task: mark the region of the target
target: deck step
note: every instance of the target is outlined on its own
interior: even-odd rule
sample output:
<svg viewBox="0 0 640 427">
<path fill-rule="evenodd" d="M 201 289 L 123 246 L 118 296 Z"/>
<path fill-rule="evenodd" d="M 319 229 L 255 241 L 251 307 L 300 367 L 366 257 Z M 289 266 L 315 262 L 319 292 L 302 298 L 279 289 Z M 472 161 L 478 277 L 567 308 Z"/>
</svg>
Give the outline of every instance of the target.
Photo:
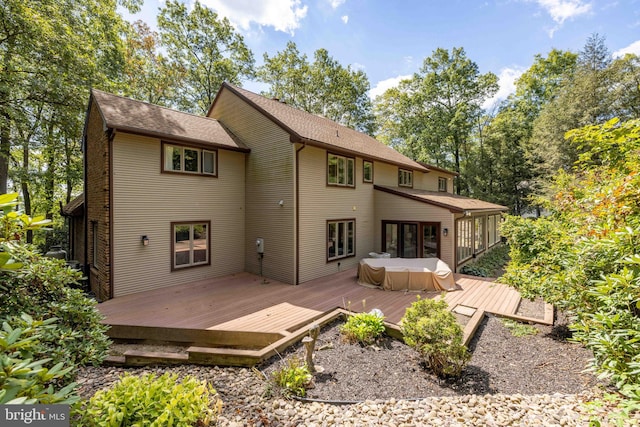
<svg viewBox="0 0 640 427">
<path fill-rule="evenodd" d="M 463 331 L 463 345 L 468 346 L 475 333 L 483 319 L 485 315 L 485 311 L 481 309 L 477 309 L 469 321 L 466 325 Z"/>
<path fill-rule="evenodd" d="M 143 366 L 151 364 L 185 364 L 188 360 L 188 355 L 183 353 L 159 352 L 149 352 L 133 350 L 129 350 L 124 353 L 125 363 L 128 366 Z"/>
</svg>

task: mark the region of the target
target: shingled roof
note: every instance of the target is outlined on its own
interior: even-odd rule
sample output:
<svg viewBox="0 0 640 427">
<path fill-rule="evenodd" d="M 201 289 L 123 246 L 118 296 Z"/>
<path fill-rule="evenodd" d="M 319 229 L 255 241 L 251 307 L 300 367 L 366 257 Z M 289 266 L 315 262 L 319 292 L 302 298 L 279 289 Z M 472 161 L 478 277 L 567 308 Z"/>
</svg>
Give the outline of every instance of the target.
<svg viewBox="0 0 640 427">
<path fill-rule="evenodd" d="M 223 90 L 229 90 L 259 111 L 284 130 L 289 133 L 291 142 L 304 143 L 335 151 L 356 155 L 373 160 L 378 160 L 415 170 L 426 172 L 428 168 L 412 160 L 372 137 L 363 133 L 337 123 L 329 119 L 306 112 L 276 100 L 265 97 L 224 82 L 209 111 L 210 115 Z"/>
<path fill-rule="evenodd" d="M 84 193 L 82 193 L 76 197 L 67 204 L 61 208 L 61 215 L 70 217 L 75 216 L 81 216 L 84 212 Z"/>
<path fill-rule="evenodd" d="M 91 100 L 96 103 L 107 127 L 117 130 L 179 142 L 184 142 L 207 146 L 212 146 L 237 151 L 250 152 L 249 148 L 239 140 L 219 122 L 212 118 L 185 113 L 148 103 L 134 100 L 94 89 L 91 92 Z"/>
<path fill-rule="evenodd" d="M 474 212 L 500 211 L 507 211 L 508 207 L 446 192 L 431 191 L 406 188 L 375 185 L 375 189 L 381 191 L 422 202 L 449 209 L 451 212 L 460 213 L 467 211 Z"/>
</svg>

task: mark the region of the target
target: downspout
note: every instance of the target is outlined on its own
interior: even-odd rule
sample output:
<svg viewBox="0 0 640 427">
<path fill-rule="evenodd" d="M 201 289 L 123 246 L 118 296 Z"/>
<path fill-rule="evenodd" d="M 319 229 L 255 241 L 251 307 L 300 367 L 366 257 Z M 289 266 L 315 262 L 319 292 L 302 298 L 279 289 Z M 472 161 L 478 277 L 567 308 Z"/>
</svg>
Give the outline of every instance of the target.
<svg viewBox="0 0 640 427">
<path fill-rule="evenodd" d="M 113 144 L 116 134 L 116 129 L 111 129 L 108 141 L 108 183 L 109 188 L 108 201 L 109 205 L 108 212 L 108 216 L 109 248 L 108 252 L 109 262 L 109 267 L 108 271 L 109 277 L 109 299 L 114 298 L 114 266 L 113 257 L 114 253 L 113 218 L 113 193 L 114 195 L 113 186 Z"/>
<path fill-rule="evenodd" d="M 299 152 L 303 150 L 306 146 L 306 142 L 303 142 L 301 147 L 296 148 L 295 157 L 295 167 L 296 175 L 295 179 L 296 183 L 295 196 L 296 233 L 295 264 L 295 280 L 294 284 L 299 285 L 300 264 L 300 214 L 299 201 L 300 197 L 299 172 Z"/>
</svg>

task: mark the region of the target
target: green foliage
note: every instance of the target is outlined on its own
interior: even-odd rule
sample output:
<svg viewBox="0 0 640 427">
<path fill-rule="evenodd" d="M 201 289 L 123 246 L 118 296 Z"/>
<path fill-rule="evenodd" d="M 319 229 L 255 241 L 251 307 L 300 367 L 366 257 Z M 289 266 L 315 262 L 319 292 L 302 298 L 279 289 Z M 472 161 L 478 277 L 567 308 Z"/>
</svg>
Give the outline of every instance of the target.
<svg viewBox="0 0 640 427">
<path fill-rule="evenodd" d="M 532 325 L 528 325 L 514 320 L 504 318 L 506 319 L 502 319 L 502 324 L 510 331 L 513 336 L 518 337 L 522 337 L 526 336 L 535 335 L 539 333 L 539 329 Z"/>
<path fill-rule="evenodd" d="M 273 372 L 272 377 L 273 382 L 286 394 L 300 397 L 304 397 L 306 394 L 306 390 L 310 384 L 313 377 L 312 376 L 307 366 L 298 357 L 292 357 L 286 361 L 286 363 L 278 369 Z"/>
<path fill-rule="evenodd" d="M 0 195 L 0 207 L 4 207 L 4 215 L 0 216 L 1 233 L 0 239 L 4 240 L 4 252 L 0 252 L 0 261 L 4 266 L 4 271 L 0 270 L 0 287 L 6 294 L 0 307 L 0 318 L 14 317 L 18 328 L 29 328 L 29 321 L 19 318 L 24 312 L 42 320 L 53 317 L 58 319 L 55 327 L 42 329 L 39 333 L 39 339 L 32 351 L 35 358 L 47 358 L 49 366 L 63 362 L 75 365 L 98 364 L 104 359 L 110 342 L 105 334 L 107 327 L 101 324 L 102 317 L 97 310 L 96 302 L 86 297 L 81 290 L 72 288 L 81 278 L 81 273 L 70 268 L 62 260 L 43 257 L 33 246 L 20 243 L 25 231 L 37 229 L 48 223 L 44 220 L 32 219 L 25 215 L 20 215 L 12 211 L 17 195 Z M 67 371 L 66 382 L 73 378 L 73 371 Z M 10 265 L 20 267 L 6 269 Z"/>
<path fill-rule="evenodd" d="M 176 74 L 176 79 L 172 82 L 173 90 L 173 104 L 183 111 L 206 114 L 223 82 L 227 82 L 238 85 L 245 79 L 253 76 L 254 56 L 246 45 L 243 38 L 233 27 L 227 18 L 221 18 L 211 9 L 196 0 L 191 7 L 178 0 L 169 0 L 160 11 L 157 19 L 162 48 L 166 49 L 168 62 L 164 68 Z"/>
<path fill-rule="evenodd" d="M 33 320 L 30 316 L 24 314 L 19 318 L 11 318 L 3 321 L 0 333 L 0 404 L 72 404 L 79 399 L 75 394 L 75 383 L 68 384 L 61 388 L 57 386 L 59 381 L 69 373 L 75 366 L 71 363 L 59 362 L 49 368 L 45 367 L 52 360 L 48 358 L 39 359 L 40 349 L 40 340 L 52 330 L 56 329 L 56 318 L 51 318 L 44 321 Z M 57 392 L 54 388 L 60 388 Z"/>
<path fill-rule="evenodd" d="M 484 255 L 470 263 L 464 265 L 460 271 L 463 274 L 465 274 L 482 277 L 491 277 L 496 278 L 501 275 L 503 270 L 509 261 L 509 246 L 503 244 L 499 244 L 484 254 Z"/>
<path fill-rule="evenodd" d="M 432 299 L 423 299 L 419 298 L 407 309 L 401 323 L 405 342 L 420 353 L 427 367 L 440 377 L 459 377 L 470 358 L 467 348 L 462 344 L 463 336 L 463 330 L 457 322 L 455 317 L 447 308 L 447 303 L 442 299 L 438 300 Z"/>
<path fill-rule="evenodd" d="M 460 269 L 460 273 L 479 277 L 489 277 L 489 274 L 485 268 L 481 266 L 474 262 L 475 263 L 466 264 Z"/>
<path fill-rule="evenodd" d="M 17 272 L 0 275 L 0 286 L 9 290 L 7 297 L 0 307 L 0 317 L 18 316 L 22 313 L 28 313 L 39 318 L 57 317 L 57 327 L 43 332 L 40 342 L 40 355 L 51 358 L 53 363 L 64 361 L 77 365 L 98 364 L 106 357 L 109 343 L 106 333 L 107 327 L 101 323 L 103 318 L 96 308 L 96 302 L 86 296 L 80 289 L 74 288 L 81 276 L 79 272 L 68 267 L 63 260 L 44 257 L 28 246 L 16 246 L 13 255 L 24 267 Z"/>
<path fill-rule="evenodd" d="M 361 70 L 354 70 L 350 66 L 344 67 L 331 57 L 326 49 L 319 49 L 314 52 L 314 61 L 310 62 L 305 54 L 301 55 L 294 42 L 288 41 L 286 49 L 271 57 L 264 53 L 264 65 L 258 69 L 258 79 L 271 85 L 265 96 L 279 99 L 288 104 L 313 114 L 321 115 L 349 127 L 371 134 L 375 131 L 375 122 L 372 110 L 372 103 L 368 95 L 370 84 L 366 74 Z"/>
<path fill-rule="evenodd" d="M 459 172 L 465 167 L 463 154 L 470 150 L 472 142 L 470 135 L 482 111 L 481 107 L 484 101 L 494 95 L 498 89 L 497 76 L 492 73 L 480 74 L 477 64 L 468 58 L 463 48 L 454 48 L 450 51 L 439 47 L 428 57 L 424 59 L 421 69 L 410 78 L 402 82 L 398 86 L 387 91 L 376 100 L 376 114 L 381 124 L 380 139 L 413 159 L 424 161 Z"/>
<path fill-rule="evenodd" d="M 573 337 L 593 351 L 594 356 L 592 369 L 603 378 L 609 378 L 630 401 L 626 408 L 640 401 L 640 253 L 640 203 L 638 197 L 640 190 L 640 120 L 621 122 L 615 119 L 599 126 L 589 126 L 567 133 L 583 152 L 577 165 L 581 172 L 572 174 L 561 172 L 556 175 L 552 188 L 554 195 L 547 205 L 552 215 L 534 221 L 509 217 L 500 230 L 508 239 L 511 249 L 511 262 L 503 279 L 519 289 L 526 298 L 540 297 L 574 314 Z"/>
<path fill-rule="evenodd" d="M 211 385 L 190 376 L 180 379 L 177 374 L 166 373 L 159 377 L 151 372 L 140 376 L 125 374 L 111 388 L 98 391 L 83 408 L 78 409 L 79 424 L 87 427 L 100 426 L 193 426 L 206 426 L 214 424 L 221 411 L 222 403 L 216 396 L 216 392 Z"/>
<path fill-rule="evenodd" d="M 352 342 L 358 342 L 364 345 L 370 345 L 385 332 L 384 317 L 374 313 L 358 313 L 348 317 L 347 321 L 340 327 L 340 331 L 347 341 Z"/>
</svg>

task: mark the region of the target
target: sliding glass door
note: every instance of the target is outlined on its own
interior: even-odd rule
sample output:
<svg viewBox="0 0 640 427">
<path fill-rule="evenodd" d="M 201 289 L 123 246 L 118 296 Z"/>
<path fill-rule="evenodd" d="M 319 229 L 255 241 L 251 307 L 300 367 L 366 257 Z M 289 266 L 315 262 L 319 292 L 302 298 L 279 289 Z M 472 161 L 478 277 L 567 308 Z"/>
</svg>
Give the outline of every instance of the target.
<svg viewBox="0 0 640 427">
<path fill-rule="evenodd" d="M 440 223 L 430 222 L 409 222 L 383 221 L 382 228 L 382 251 L 389 253 L 391 257 L 412 258 L 420 258 L 439 257 L 440 253 Z"/>
</svg>

